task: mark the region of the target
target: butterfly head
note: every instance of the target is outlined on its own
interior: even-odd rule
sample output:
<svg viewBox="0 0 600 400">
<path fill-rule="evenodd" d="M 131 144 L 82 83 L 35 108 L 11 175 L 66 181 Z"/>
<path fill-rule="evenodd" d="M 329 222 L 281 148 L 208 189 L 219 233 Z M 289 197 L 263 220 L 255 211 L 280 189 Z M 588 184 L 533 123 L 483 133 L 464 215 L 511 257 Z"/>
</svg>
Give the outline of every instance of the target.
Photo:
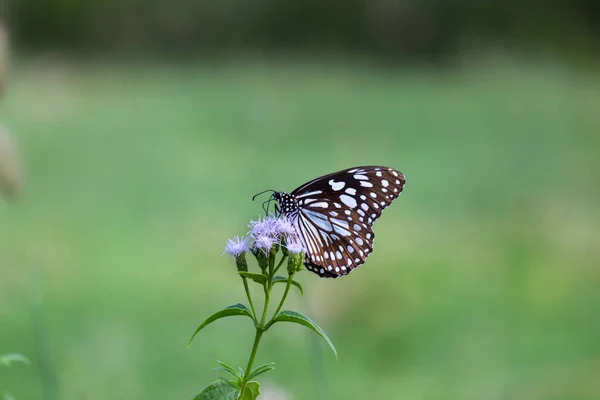
<svg viewBox="0 0 600 400">
<path fill-rule="evenodd" d="M 288 216 L 298 210 L 298 203 L 295 197 L 289 193 L 283 192 L 273 192 L 273 199 L 279 203 L 279 207 L 276 207 L 278 214 L 281 213 Z"/>
</svg>

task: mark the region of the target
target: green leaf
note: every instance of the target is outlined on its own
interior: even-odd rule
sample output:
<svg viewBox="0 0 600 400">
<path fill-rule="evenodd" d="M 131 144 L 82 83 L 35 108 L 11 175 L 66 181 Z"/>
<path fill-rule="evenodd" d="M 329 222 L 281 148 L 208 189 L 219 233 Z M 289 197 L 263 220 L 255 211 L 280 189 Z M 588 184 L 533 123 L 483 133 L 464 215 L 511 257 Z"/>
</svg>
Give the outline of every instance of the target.
<svg viewBox="0 0 600 400">
<path fill-rule="evenodd" d="M 247 383 L 243 391 L 241 397 L 240 395 L 239 400 L 253 400 L 257 399 L 258 395 L 260 394 L 259 387 L 259 383 L 254 381 Z"/>
<path fill-rule="evenodd" d="M 215 361 L 222 366 L 225 370 L 230 371 L 228 372 L 237 378 L 242 376 L 234 369 L 234 368 L 227 364 L 219 360 Z M 216 368 L 215 369 L 216 371 Z"/>
<path fill-rule="evenodd" d="M 193 400 L 237 400 L 239 395 L 239 390 L 230 382 L 224 379 L 219 380 L 214 382 L 208 386 L 197 395 L 195 396 Z"/>
<path fill-rule="evenodd" d="M 222 318 L 231 316 L 242 315 L 247 316 L 253 319 L 252 315 L 249 309 L 244 305 L 240 303 L 237 303 L 222 310 L 212 315 L 205 320 L 195 331 L 188 343 L 188 347 L 197 334 L 205 327 L 216 320 Z"/>
<path fill-rule="evenodd" d="M 263 285 L 267 283 L 267 278 L 265 275 L 256 273 L 241 271 L 237 273 L 243 277 L 253 280 L 253 281 Z"/>
<path fill-rule="evenodd" d="M 237 380 L 240 379 L 239 375 L 237 374 L 238 373 L 234 374 L 229 370 L 226 368 L 220 367 L 216 367 L 211 369 L 213 371 L 221 371 L 225 372 L 229 374 L 235 379 Z"/>
<path fill-rule="evenodd" d="M 291 322 L 299 324 L 304 326 L 312 330 L 322 337 L 328 344 L 334 353 L 337 359 L 337 352 L 333 344 L 324 331 L 314 322 L 306 316 L 298 312 L 287 310 L 278 313 L 276 317 L 271 321 L 267 327 L 267 329 L 273 324 L 277 322 Z"/>
<path fill-rule="evenodd" d="M 0 365 L 7 366 L 7 367 L 11 366 L 12 363 L 19 362 L 30 366 L 30 362 L 28 358 L 20 354 L 15 353 L 11 353 L 11 354 L 0 355 Z"/>
<path fill-rule="evenodd" d="M 257 376 L 269 371 L 275 369 L 275 363 L 269 363 L 260 366 L 254 369 L 249 375 L 247 379 L 251 379 L 256 377 Z"/>
<path fill-rule="evenodd" d="M 288 279 L 282 276 L 276 276 L 273 278 L 273 282 L 276 283 L 286 283 Z M 298 282 L 294 280 L 292 280 L 291 284 L 297 287 L 302 295 L 304 295 L 303 289 L 302 285 Z"/>
</svg>

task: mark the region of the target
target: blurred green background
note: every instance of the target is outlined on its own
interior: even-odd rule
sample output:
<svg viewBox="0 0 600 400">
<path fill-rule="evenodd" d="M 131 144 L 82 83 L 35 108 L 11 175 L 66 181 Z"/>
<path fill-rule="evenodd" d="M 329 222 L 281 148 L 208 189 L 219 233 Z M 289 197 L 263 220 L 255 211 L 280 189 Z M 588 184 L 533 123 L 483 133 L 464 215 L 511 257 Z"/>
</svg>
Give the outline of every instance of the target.
<svg viewBox="0 0 600 400">
<path fill-rule="evenodd" d="M 597 1 L 349 1 L 108 1 L 32 0 L 3 4 L 3 16 L 11 36 L 13 57 L 6 93 L 0 104 L 0 121 L 18 141 L 26 178 L 24 194 L 15 201 L 0 201 L 0 354 L 17 351 L 30 357 L 32 365 L 0 370 L 0 391 L 7 390 L 20 400 L 188 399 L 216 377 L 214 359 L 245 366 L 254 333 L 248 319 L 229 319 L 211 325 L 187 350 L 186 343 L 197 324 L 210 313 L 245 298 L 232 260 L 221 256 L 226 238 L 247 232 L 247 222 L 262 212 L 250 196 L 263 189 L 289 190 L 314 177 L 351 166 L 381 164 L 399 169 L 408 177 L 405 192 L 375 225 L 378 242 L 367 264 L 345 278 L 327 281 L 305 271 L 298 277 L 307 292 L 303 299 L 294 291 L 289 305 L 313 317 L 329 334 L 340 354 L 338 361 L 314 335 L 296 326 L 277 326 L 265 337 L 257 362 L 276 361 L 278 370 L 262 378 L 264 399 L 441 399 L 600 400 L 600 139 L 599 6 Z"/>
</svg>

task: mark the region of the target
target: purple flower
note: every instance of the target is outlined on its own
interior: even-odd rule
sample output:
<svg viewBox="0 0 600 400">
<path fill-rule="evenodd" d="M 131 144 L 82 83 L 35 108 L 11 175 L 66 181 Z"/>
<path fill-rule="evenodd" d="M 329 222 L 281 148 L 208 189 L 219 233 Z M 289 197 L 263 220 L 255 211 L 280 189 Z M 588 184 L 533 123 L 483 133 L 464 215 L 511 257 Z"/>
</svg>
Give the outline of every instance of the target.
<svg viewBox="0 0 600 400">
<path fill-rule="evenodd" d="M 227 253 L 231 255 L 235 258 L 239 257 L 242 254 L 249 250 L 248 242 L 249 238 L 245 237 L 241 238 L 237 236 L 228 240 L 225 247 L 225 251 L 223 254 Z"/>
<path fill-rule="evenodd" d="M 248 226 L 251 228 L 251 235 L 255 240 L 259 237 L 264 236 L 268 236 L 274 238 L 278 236 L 276 226 L 277 222 L 277 218 L 269 215 L 261 219 L 260 217 L 257 221 L 251 220 Z"/>
<path fill-rule="evenodd" d="M 287 242 L 286 247 L 289 252 L 289 253 L 294 254 L 304 253 L 305 251 L 304 247 L 300 241 L 295 237 L 294 236 L 290 236 Z"/>
<path fill-rule="evenodd" d="M 275 228 L 277 232 L 277 234 L 281 237 L 286 237 L 284 238 L 295 236 L 296 234 L 296 229 L 288 218 L 282 217 L 283 218 L 278 218 L 276 222 L 275 223 Z"/>
<path fill-rule="evenodd" d="M 255 221 L 250 221 L 249 226 L 251 229 L 250 235 L 256 240 L 259 236 L 268 236 L 272 238 L 277 242 L 278 242 L 280 238 L 284 238 L 296 234 L 296 231 L 293 225 L 287 218 L 283 217 L 278 218 L 271 215 L 268 215 Z"/>
<path fill-rule="evenodd" d="M 275 240 L 273 237 L 266 235 L 261 235 L 254 238 L 254 248 L 261 251 L 266 254 L 267 253 L 268 253 L 275 244 Z"/>
</svg>

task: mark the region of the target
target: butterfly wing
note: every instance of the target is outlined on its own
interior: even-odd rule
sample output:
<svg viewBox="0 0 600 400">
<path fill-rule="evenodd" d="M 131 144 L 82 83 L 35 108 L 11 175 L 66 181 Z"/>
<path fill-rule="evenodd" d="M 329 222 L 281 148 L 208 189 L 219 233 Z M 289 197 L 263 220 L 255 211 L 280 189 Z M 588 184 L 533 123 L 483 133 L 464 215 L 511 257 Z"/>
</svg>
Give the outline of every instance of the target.
<svg viewBox="0 0 600 400">
<path fill-rule="evenodd" d="M 291 193 L 298 202 L 298 211 L 292 221 L 307 251 L 305 264 L 308 269 L 323 277 L 336 277 L 345 275 L 365 262 L 373 247 L 374 234 L 372 224 L 402 191 L 405 181 L 403 174 L 391 168 L 380 166 L 364 166 L 339 171 L 313 180 L 296 189 Z"/>
</svg>

